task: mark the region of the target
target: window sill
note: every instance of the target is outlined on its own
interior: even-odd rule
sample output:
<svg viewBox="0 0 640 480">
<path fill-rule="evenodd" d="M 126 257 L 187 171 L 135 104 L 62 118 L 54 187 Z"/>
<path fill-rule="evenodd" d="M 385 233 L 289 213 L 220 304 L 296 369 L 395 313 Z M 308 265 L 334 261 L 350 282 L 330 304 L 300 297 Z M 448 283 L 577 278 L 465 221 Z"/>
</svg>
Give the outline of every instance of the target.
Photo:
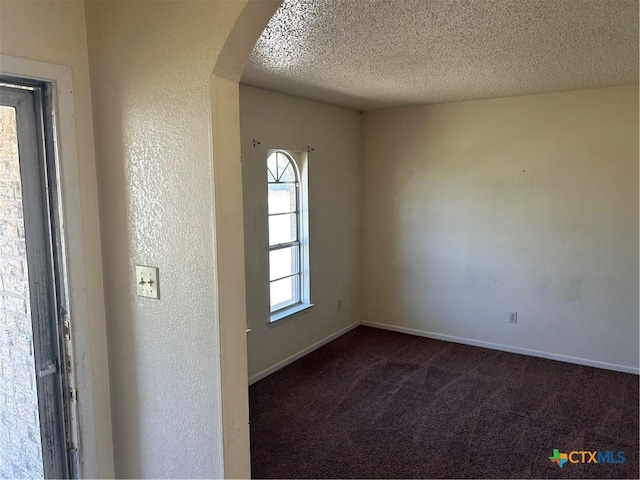
<svg viewBox="0 0 640 480">
<path fill-rule="evenodd" d="M 269 324 L 272 325 L 299 315 L 303 313 L 312 308 L 314 304 L 307 303 L 305 304 L 300 304 L 279 312 L 270 315 Z"/>
</svg>

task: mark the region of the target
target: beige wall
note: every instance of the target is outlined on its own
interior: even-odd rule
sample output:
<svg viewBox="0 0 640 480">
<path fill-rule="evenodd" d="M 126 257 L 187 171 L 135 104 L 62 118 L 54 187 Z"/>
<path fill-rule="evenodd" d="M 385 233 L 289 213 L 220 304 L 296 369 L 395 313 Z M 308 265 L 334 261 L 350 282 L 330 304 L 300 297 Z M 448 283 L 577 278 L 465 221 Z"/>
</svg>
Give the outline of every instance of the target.
<svg viewBox="0 0 640 480">
<path fill-rule="evenodd" d="M 211 75 L 222 45 L 246 3 L 242 1 L 208 2 L 91 2 L 87 2 L 87 24 L 93 93 L 109 339 L 116 475 L 124 477 L 220 477 L 223 473 L 221 438 L 219 311 L 216 280 L 212 162 L 212 109 L 218 118 L 230 121 L 234 118 L 232 99 L 227 107 L 212 105 Z M 159 266 L 161 299 L 155 300 L 135 296 L 134 269 L 136 263 Z M 235 428 L 248 436 L 246 418 L 236 420 Z M 249 467 L 245 456 L 244 475 L 248 475 Z M 223 91 L 233 94 L 233 85 Z"/>
<path fill-rule="evenodd" d="M 249 377 L 253 377 L 360 320 L 360 204 L 361 114 L 355 111 L 241 85 L 240 92 L 240 114 L 242 149 L 243 191 L 245 214 L 245 251 L 247 306 L 247 325 L 253 330 L 248 336 Z M 310 264 L 311 300 L 316 306 L 300 315 L 273 325 L 268 324 L 269 313 L 266 157 L 268 149 L 304 150 L 309 145 L 316 149 L 309 156 Z M 262 143 L 256 147 L 251 146 L 254 138 Z M 343 306 L 338 310 L 338 300 Z"/>
<path fill-rule="evenodd" d="M 73 158 L 65 157 L 61 159 L 63 191 L 63 201 L 71 199 L 78 203 L 65 203 L 71 308 L 71 318 L 74 323 L 75 349 L 79 356 L 76 363 L 80 396 L 79 410 L 81 429 L 83 475 L 88 477 L 113 476 L 109 395 L 101 255 L 92 118 L 84 4 L 80 1 L 48 2 L 5 1 L 0 2 L 0 54 L 71 67 L 75 108 L 75 133 L 76 145 L 62 145 L 61 150 L 74 150 Z M 88 309 L 86 314 L 74 308 L 79 304 Z M 28 69 L 36 71 L 43 69 L 27 65 Z"/>
<path fill-rule="evenodd" d="M 363 321 L 588 360 L 597 365 L 631 370 L 638 369 L 638 85 L 632 86 L 366 112 L 364 123 L 363 200 Z M 508 311 L 518 311 L 518 325 L 508 324 Z"/>
</svg>

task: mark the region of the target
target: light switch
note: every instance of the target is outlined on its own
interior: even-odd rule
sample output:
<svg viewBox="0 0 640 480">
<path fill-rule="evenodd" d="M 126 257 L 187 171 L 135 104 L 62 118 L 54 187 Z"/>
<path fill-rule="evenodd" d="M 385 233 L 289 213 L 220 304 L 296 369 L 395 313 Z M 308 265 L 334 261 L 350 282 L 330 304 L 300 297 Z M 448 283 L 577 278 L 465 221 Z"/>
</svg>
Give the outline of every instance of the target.
<svg viewBox="0 0 640 480">
<path fill-rule="evenodd" d="M 137 295 L 139 296 L 159 299 L 159 282 L 158 269 L 157 267 L 141 266 L 136 266 L 136 273 Z"/>
</svg>

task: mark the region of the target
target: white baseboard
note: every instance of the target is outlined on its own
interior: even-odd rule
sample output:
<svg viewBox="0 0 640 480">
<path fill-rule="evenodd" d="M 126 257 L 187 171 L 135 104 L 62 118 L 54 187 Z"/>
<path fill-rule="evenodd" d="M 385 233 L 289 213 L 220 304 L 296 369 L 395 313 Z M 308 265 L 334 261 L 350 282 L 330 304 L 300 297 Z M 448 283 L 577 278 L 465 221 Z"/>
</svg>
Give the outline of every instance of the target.
<svg viewBox="0 0 640 480">
<path fill-rule="evenodd" d="M 360 322 L 354 322 L 354 323 L 313 344 L 310 346 L 283 360 L 272 366 L 249 378 L 249 386 L 288 365 L 337 338 L 360 325 Z"/>
<path fill-rule="evenodd" d="M 446 341 L 514 353 L 560 361 L 621 372 L 639 375 L 640 369 L 633 367 L 568 356 L 529 349 L 464 338 L 402 327 L 384 324 L 362 321 L 360 325 L 381 329 Z"/>
</svg>

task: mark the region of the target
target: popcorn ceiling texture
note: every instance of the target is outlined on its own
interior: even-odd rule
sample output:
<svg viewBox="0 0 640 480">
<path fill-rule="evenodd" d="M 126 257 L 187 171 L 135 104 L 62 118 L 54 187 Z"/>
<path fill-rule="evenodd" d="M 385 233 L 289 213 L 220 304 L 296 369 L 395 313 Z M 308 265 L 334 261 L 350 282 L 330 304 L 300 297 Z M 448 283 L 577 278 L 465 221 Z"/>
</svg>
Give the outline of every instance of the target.
<svg viewBox="0 0 640 480">
<path fill-rule="evenodd" d="M 638 0 L 595 1 L 579 0 L 466 0 L 462 1 L 434 0 L 285 0 L 256 44 L 242 78 L 242 83 L 362 110 L 394 106 L 448 102 L 593 88 L 638 83 Z"/>
</svg>

